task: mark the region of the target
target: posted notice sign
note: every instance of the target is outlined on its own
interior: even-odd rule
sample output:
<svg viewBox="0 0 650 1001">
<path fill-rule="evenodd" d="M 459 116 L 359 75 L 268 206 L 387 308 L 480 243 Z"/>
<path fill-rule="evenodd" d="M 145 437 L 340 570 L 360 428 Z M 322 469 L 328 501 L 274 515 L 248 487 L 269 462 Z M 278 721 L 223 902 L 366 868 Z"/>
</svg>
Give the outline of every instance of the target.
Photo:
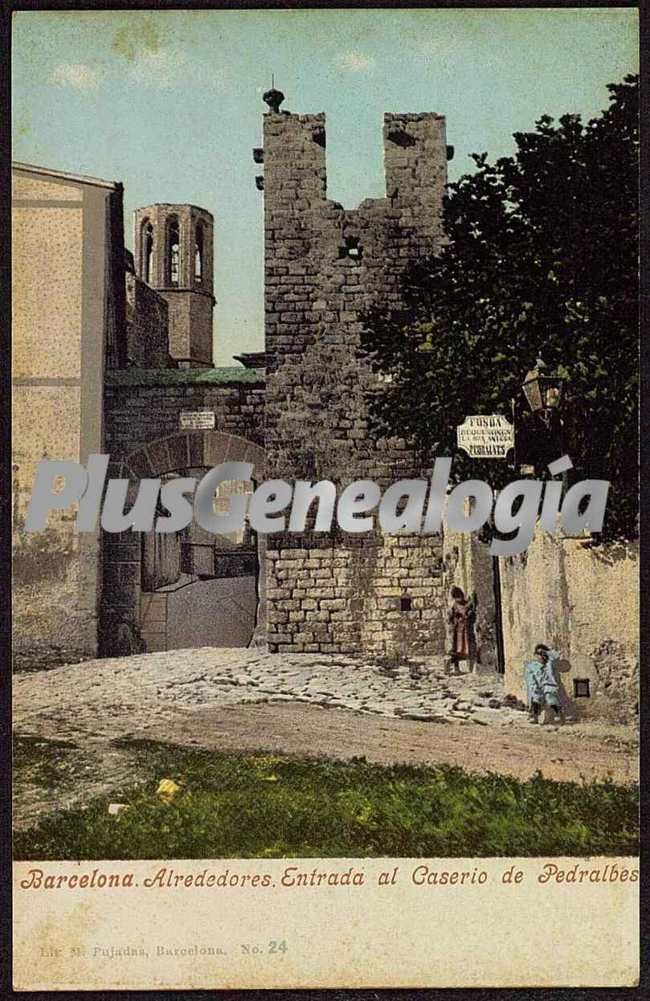
<svg viewBox="0 0 650 1001">
<path fill-rule="evenodd" d="M 180 430 L 211 429 L 215 429 L 215 415 L 214 411 L 202 410 L 200 411 L 184 411 L 180 413 Z"/>
<path fill-rule="evenodd" d="M 503 415 L 473 415 L 466 417 L 464 423 L 457 427 L 457 445 L 473 458 L 506 458 L 508 451 L 514 448 L 514 427 Z"/>
</svg>

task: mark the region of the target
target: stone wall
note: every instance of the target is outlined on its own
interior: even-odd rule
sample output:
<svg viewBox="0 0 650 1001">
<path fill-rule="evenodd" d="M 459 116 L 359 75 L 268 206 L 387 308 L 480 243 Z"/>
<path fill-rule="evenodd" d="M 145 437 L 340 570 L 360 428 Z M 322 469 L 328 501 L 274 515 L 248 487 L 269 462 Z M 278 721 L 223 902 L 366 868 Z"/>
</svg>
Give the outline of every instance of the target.
<svg viewBox="0 0 650 1001">
<path fill-rule="evenodd" d="M 602 715 L 625 718 L 635 715 L 638 698 L 639 670 L 639 551 L 637 543 L 592 547 L 588 539 L 569 538 L 538 532 L 527 552 L 514 556 L 500 558 L 501 588 L 505 658 L 505 680 L 507 691 L 520 697 L 524 695 L 522 665 L 539 641 L 556 646 L 562 654 L 561 675 L 567 707 L 581 715 Z M 590 696 L 575 698 L 574 679 L 589 680 Z"/>
<path fill-rule="evenodd" d="M 384 483 L 419 471 L 403 440 L 373 441 L 368 428 L 367 393 L 378 388 L 359 349 L 364 312 L 374 305 L 399 306 L 402 273 L 412 260 L 436 251 L 442 239 L 441 209 L 446 179 L 445 119 L 435 114 L 386 115 L 383 121 L 387 197 L 367 200 L 351 211 L 326 198 L 325 116 L 269 112 L 264 118 L 265 290 L 267 372 L 266 433 L 268 475 L 289 479 L 331 479 L 341 485 L 366 476 Z M 270 648 L 401 653 L 414 648 L 441 650 L 441 539 L 411 537 L 383 538 L 378 534 L 372 539 L 331 536 L 321 543 L 310 536 L 298 544 L 288 536 L 269 541 L 268 568 Z M 376 585 L 375 598 L 365 591 L 365 579 Z M 304 581 L 313 573 L 309 596 Z"/>
<path fill-rule="evenodd" d="M 162 369 L 169 367 L 171 363 L 169 351 L 168 308 L 167 302 L 157 293 L 133 274 L 126 272 L 126 343 L 127 365 L 141 368 Z"/>
<path fill-rule="evenodd" d="M 166 300 L 169 311 L 169 343 L 171 356 L 179 367 L 190 368 L 211 367 L 213 352 L 213 300 L 210 294 L 193 291 L 191 292 L 166 289 L 160 291 L 160 295 Z"/>
<path fill-rule="evenodd" d="M 176 433 L 180 426 L 180 414 L 184 411 L 211 411 L 215 413 L 215 430 L 237 435 L 260 445 L 264 444 L 264 375 L 260 371 L 233 367 L 229 369 L 191 370 L 115 370 L 107 373 L 105 392 L 105 447 L 113 459 L 122 458 L 143 444 Z"/>
<path fill-rule="evenodd" d="M 367 653 L 379 656 L 389 653 L 404 656 L 421 653 L 425 649 L 442 649 L 444 633 L 440 610 L 442 598 L 440 547 L 438 538 L 431 537 L 423 543 L 419 537 L 376 536 L 369 538 L 338 540 L 338 544 L 326 543 L 319 547 L 267 549 L 267 630 L 269 650 L 282 652 Z M 271 537 L 267 545 L 276 546 L 275 537 Z"/>
</svg>

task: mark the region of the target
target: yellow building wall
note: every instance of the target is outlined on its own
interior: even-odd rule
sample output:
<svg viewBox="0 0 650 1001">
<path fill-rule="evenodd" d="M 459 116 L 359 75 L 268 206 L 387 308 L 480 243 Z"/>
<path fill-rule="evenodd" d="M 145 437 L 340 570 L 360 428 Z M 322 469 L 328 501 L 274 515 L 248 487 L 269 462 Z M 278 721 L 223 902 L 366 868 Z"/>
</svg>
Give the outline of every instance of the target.
<svg viewBox="0 0 650 1001">
<path fill-rule="evenodd" d="M 503 651 L 505 692 L 526 701 L 523 664 L 531 659 L 536 644 L 543 642 L 561 652 L 560 671 L 566 712 L 578 716 L 599 715 L 627 720 L 636 714 L 639 679 L 639 543 L 591 546 L 589 537 L 573 538 L 541 531 L 538 526 L 533 541 L 524 553 L 498 558 L 498 583 Z M 490 673 L 496 669 L 499 604 L 495 591 L 497 584 L 488 543 L 478 541 L 476 534 L 451 531 L 445 519 L 443 527 L 444 553 L 444 578 L 448 605 L 451 586 L 459 586 L 476 604 L 476 640 L 479 659 L 474 669 L 479 673 Z M 589 697 L 574 697 L 574 679 L 589 680 Z"/>
<path fill-rule="evenodd" d="M 16 207 L 13 212 L 12 229 L 13 248 L 12 263 L 14 297 L 13 320 L 13 376 L 50 377 L 80 377 L 81 353 L 82 285 L 82 208 L 47 208 Z"/>
<path fill-rule="evenodd" d="M 639 552 L 637 543 L 591 547 L 586 539 L 569 538 L 538 531 L 527 552 L 515 556 L 500 558 L 501 591 L 506 690 L 524 699 L 523 662 L 531 658 L 535 645 L 540 642 L 556 647 L 562 655 L 560 675 L 568 709 L 580 715 L 598 714 L 626 717 L 634 714 L 638 695 L 639 622 Z M 574 678 L 589 680 L 590 696 L 574 698 Z"/>
<path fill-rule="evenodd" d="M 113 189 L 17 169 L 13 172 L 12 241 L 12 429 L 14 562 L 13 597 L 15 660 L 63 660 L 95 655 L 97 648 L 97 612 L 100 588 L 99 537 L 93 534 L 78 536 L 73 529 L 74 511 L 51 513 L 48 533 L 25 533 L 22 529 L 38 463 L 44 456 L 86 463 L 89 453 L 102 451 L 102 399 L 106 325 L 107 201 Z"/>
<path fill-rule="evenodd" d="M 46 175 L 37 175 L 16 167 L 12 176 L 12 200 L 17 201 L 23 200 L 36 201 L 40 200 L 51 201 L 80 201 L 82 189 L 78 183 L 70 183 L 59 178 L 51 178 Z"/>
</svg>

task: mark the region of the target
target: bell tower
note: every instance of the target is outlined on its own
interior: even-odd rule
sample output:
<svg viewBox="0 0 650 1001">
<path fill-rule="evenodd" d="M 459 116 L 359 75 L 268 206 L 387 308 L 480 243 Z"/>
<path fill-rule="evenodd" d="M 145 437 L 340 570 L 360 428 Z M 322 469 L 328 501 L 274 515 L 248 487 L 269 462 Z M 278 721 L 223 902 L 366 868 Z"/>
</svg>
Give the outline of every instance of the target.
<svg viewBox="0 0 650 1001">
<path fill-rule="evenodd" d="M 169 311 L 169 352 L 179 368 L 213 367 L 213 340 L 212 313 L 216 301 L 213 294 L 213 215 L 205 209 L 187 204 L 157 203 L 137 210 L 134 214 L 134 238 L 136 275 L 168 301 Z"/>
</svg>

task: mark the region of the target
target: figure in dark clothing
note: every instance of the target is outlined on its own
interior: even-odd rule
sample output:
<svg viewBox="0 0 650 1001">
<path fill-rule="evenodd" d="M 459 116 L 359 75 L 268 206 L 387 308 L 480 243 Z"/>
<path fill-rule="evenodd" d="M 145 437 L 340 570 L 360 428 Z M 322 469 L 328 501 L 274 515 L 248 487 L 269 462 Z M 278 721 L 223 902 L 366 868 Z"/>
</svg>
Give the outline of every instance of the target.
<svg viewBox="0 0 650 1001">
<path fill-rule="evenodd" d="M 475 616 L 475 610 L 473 602 L 465 597 L 463 590 L 458 587 L 452 587 L 451 592 L 452 603 L 448 613 L 448 621 L 450 628 L 450 646 L 449 655 L 451 667 L 454 673 L 460 673 L 459 661 L 468 661 L 468 671 L 472 671 L 475 657 L 473 628 Z"/>
</svg>

